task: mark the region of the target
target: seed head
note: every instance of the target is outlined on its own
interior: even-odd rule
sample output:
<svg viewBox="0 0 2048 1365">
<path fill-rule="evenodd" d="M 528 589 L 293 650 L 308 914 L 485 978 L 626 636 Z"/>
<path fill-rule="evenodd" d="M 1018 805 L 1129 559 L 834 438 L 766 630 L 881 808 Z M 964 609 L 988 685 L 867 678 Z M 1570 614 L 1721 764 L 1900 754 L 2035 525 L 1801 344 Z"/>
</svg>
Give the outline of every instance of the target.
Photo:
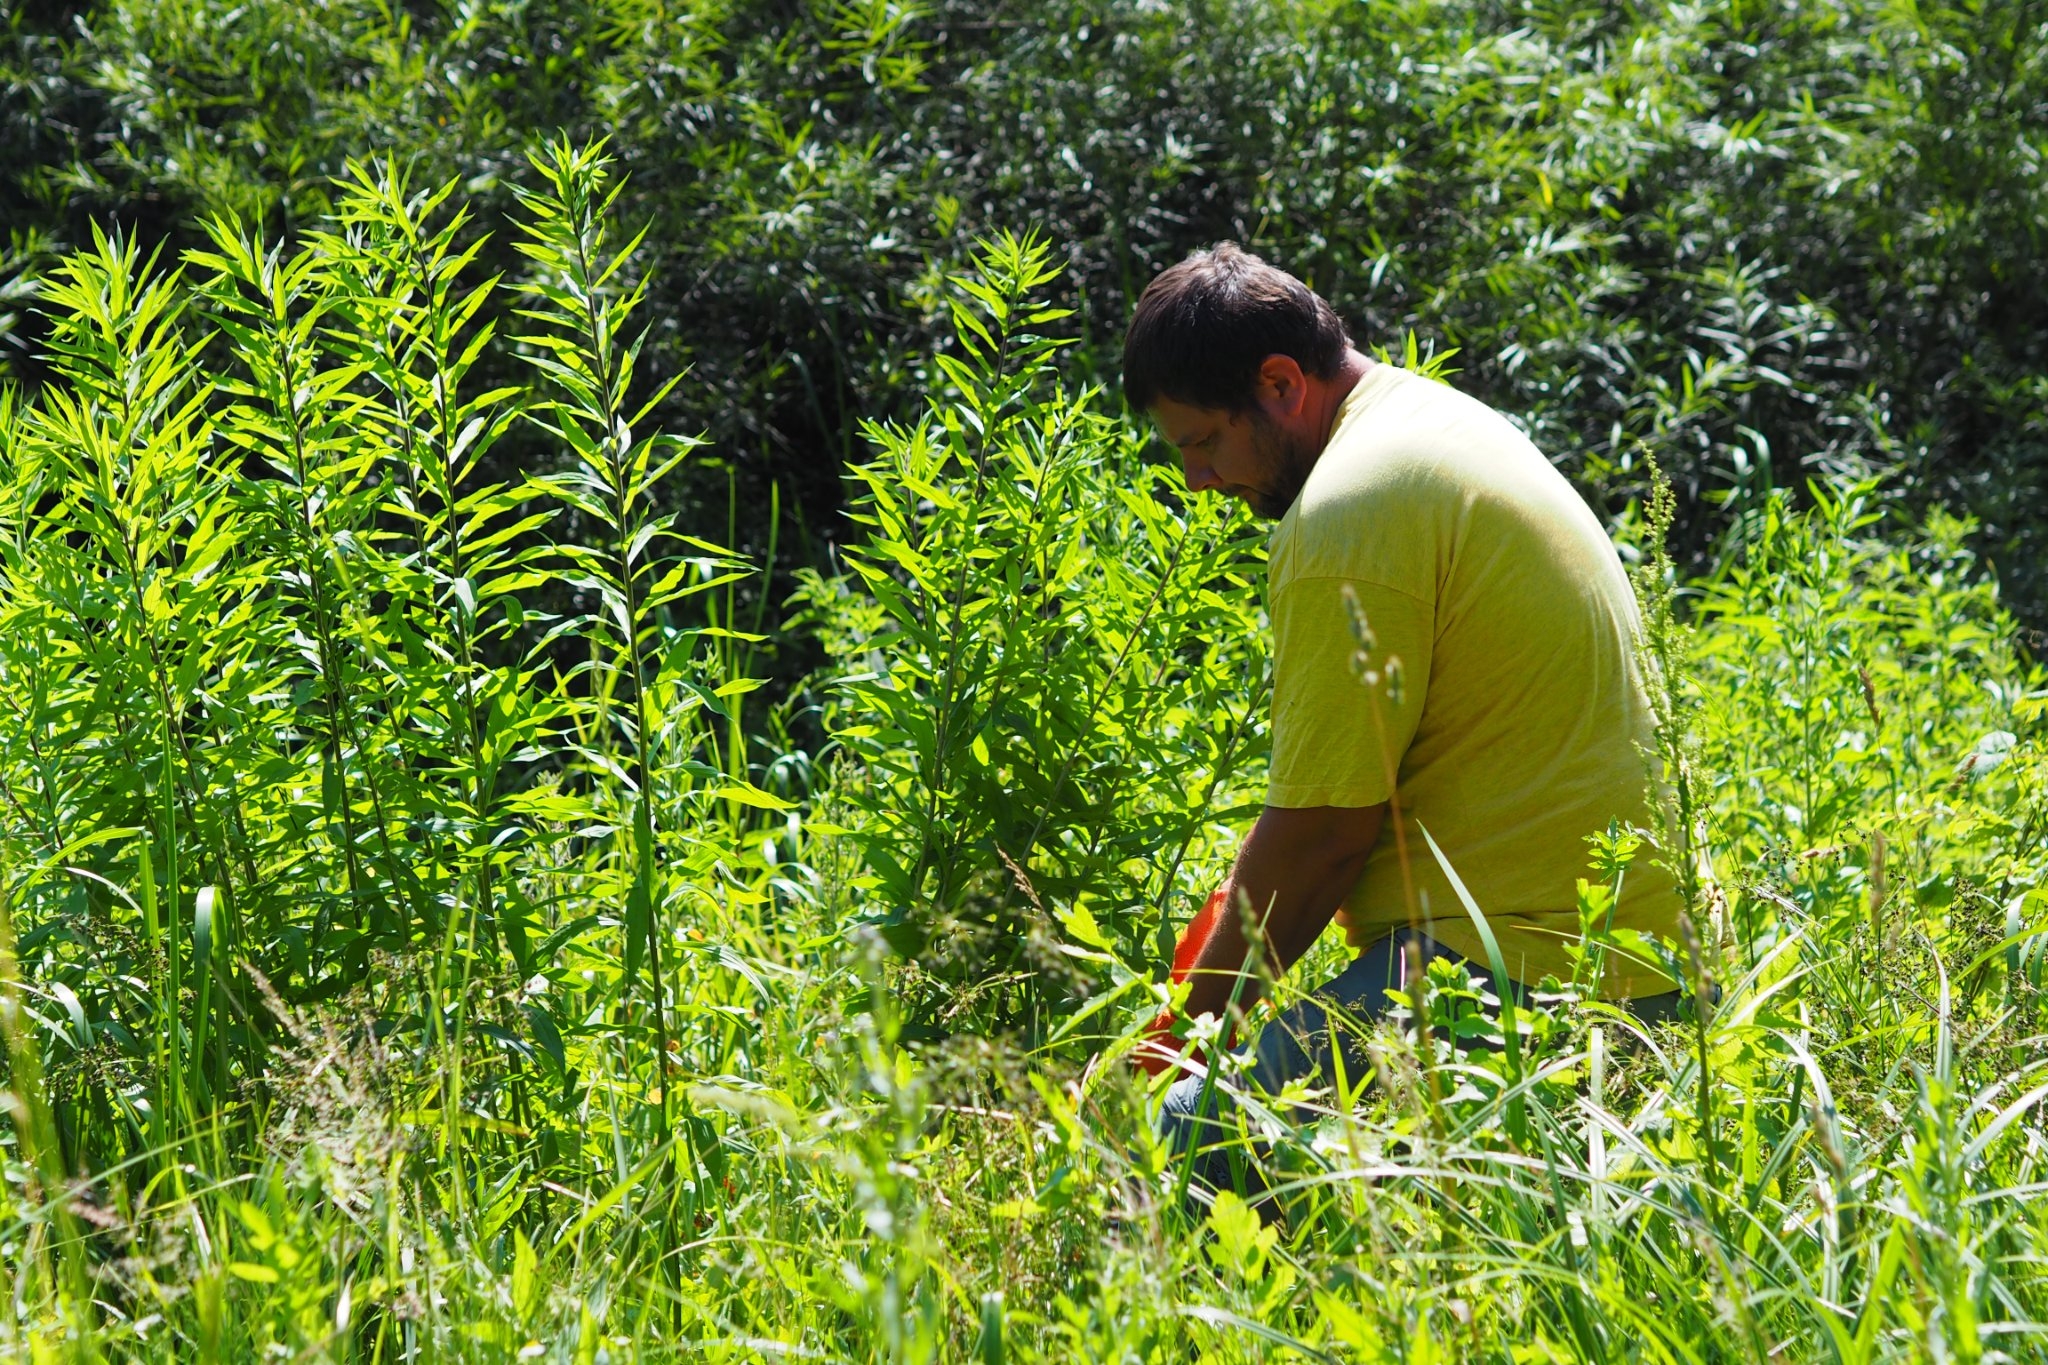
<svg viewBox="0 0 2048 1365">
<path fill-rule="evenodd" d="M 1350 621 L 1351 630 L 1361 655 L 1370 656 L 1377 643 L 1362 606 L 1353 587 L 1347 583 L 1341 587 L 1342 596 Z"/>
</svg>

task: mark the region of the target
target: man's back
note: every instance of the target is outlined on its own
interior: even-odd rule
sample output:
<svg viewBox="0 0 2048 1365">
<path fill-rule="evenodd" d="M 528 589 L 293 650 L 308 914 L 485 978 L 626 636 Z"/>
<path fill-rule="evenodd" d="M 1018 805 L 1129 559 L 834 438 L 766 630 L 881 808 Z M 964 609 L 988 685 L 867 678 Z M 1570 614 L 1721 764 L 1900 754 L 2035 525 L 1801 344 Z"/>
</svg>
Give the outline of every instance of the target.
<svg viewBox="0 0 2048 1365">
<path fill-rule="evenodd" d="M 1277 807 L 1368 806 L 1388 799 L 1387 754 L 1397 755 L 1399 804 L 1408 821 L 1408 870 L 1431 935 L 1466 956 L 1484 960 L 1480 941 L 1413 824 L 1428 827 L 1495 928 L 1511 975 L 1525 981 L 1571 973 L 1564 946 L 1578 931 L 1575 885 L 1587 865 L 1586 837 L 1616 820 L 1648 826 L 1646 747 L 1654 736 L 1633 646 L 1637 615 L 1630 585 L 1601 527 L 1572 488 L 1510 423 L 1478 401 L 1393 366 L 1374 365 L 1345 399 L 1320 459 L 1272 540 L 1271 595 L 1276 644 L 1273 771 L 1267 802 Z M 1411 912 L 1395 839 L 1381 838 L 1347 904 L 1354 924 L 1367 932 L 1409 924 Z M 1671 934 L 1678 909 L 1670 878 L 1644 857 L 1631 869 L 1613 925 Z M 1353 587 L 1376 637 L 1373 666 L 1399 658 L 1401 702 L 1372 697 L 1354 676 L 1345 585 Z M 1610 963 L 1605 994 L 1638 997 L 1670 989 L 1664 978 L 1616 960 Z"/>
</svg>

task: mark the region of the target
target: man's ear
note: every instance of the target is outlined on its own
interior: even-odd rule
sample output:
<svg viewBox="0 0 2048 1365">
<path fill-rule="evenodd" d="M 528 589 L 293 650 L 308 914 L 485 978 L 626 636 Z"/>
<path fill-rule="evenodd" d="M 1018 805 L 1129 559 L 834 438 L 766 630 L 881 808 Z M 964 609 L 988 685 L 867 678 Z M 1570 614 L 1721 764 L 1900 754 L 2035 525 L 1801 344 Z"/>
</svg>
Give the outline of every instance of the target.
<svg viewBox="0 0 2048 1365">
<path fill-rule="evenodd" d="M 1267 356 L 1260 366 L 1254 389 L 1255 398 L 1270 414 L 1280 417 L 1295 417 L 1304 409 L 1307 397 L 1306 377 L 1298 362 L 1290 356 L 1278 353 Z"/>
</svg>

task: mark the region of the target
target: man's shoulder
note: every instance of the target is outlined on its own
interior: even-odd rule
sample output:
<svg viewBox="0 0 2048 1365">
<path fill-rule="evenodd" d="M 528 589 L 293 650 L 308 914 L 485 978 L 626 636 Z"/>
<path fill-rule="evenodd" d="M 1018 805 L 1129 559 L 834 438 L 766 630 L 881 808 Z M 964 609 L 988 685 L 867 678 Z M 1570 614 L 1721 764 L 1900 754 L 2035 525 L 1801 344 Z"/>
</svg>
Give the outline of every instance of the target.
<svg viewBox="0 0 2048 1365">
<path fill-rule="evenodd" d="M 1305 487 L 1301 508 L 1304 518 L 1341 516 L 1362 504 L 1464 498 L 1498 485 L 1511 484 L 1549 466 L 1528 437 L 1505 415 L 1477 398 L 1438 381 L 1382 364 L 1361 381 L 1362 401 L 1347 403 Z"/>
<path fill-rule="evenodd" d="M 1276 575 L 1372 578 L 1412 592 L 1420 579 L 1433 577 L 1436 562 L 1486 476 L 1484 466 L 1501 439 L 1482 419 L 1492 410 L 1441 384 L 1382 363 L 1362 383 L 1374 386 L 1367 403 L 1347 406 L 1274 542 Z"/>
<path fill-rule="evenodd" d="M 1353 577 L 1378 581 L 1426 598 L 1448 583 L 1457 565 L 1474 562 L 1464 551 L 1474 540 L 1487 542 L 1486 562 L 1504 570 L 1526 555 L 1549 560 L 1560 546 L 1573 545 L 1573 560 L 1613 550 L 1580 496 L 1512 421 L 1479 399 L 1418 375 L 1381 366 L 1372 373 L 1379 381 L 1368 402 L 1344 414 L 1274 544 L 1275 584 L 1297 577 Z"/>
</svg>

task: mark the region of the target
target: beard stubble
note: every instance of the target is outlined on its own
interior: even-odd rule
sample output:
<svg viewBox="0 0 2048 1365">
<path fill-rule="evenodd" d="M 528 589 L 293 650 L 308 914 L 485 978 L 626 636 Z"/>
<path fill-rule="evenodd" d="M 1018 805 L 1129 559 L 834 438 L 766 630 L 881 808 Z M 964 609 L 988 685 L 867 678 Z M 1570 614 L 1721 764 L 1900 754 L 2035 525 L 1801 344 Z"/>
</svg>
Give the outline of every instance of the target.
<svg viewBox="0 0 2048 1365">
<path fill-rule="evenodd" d="M 1247 489 L 1245 500 L 1253 512 L 1263 518 L 1276 520 L 1284 516 L 1300 494 L 1320 452 L 1290 437 L 1262 413 L 1254 411 L 1251 416 L 1255 450 L 1264 466 L 1263 487 Z"/>
</svg>

